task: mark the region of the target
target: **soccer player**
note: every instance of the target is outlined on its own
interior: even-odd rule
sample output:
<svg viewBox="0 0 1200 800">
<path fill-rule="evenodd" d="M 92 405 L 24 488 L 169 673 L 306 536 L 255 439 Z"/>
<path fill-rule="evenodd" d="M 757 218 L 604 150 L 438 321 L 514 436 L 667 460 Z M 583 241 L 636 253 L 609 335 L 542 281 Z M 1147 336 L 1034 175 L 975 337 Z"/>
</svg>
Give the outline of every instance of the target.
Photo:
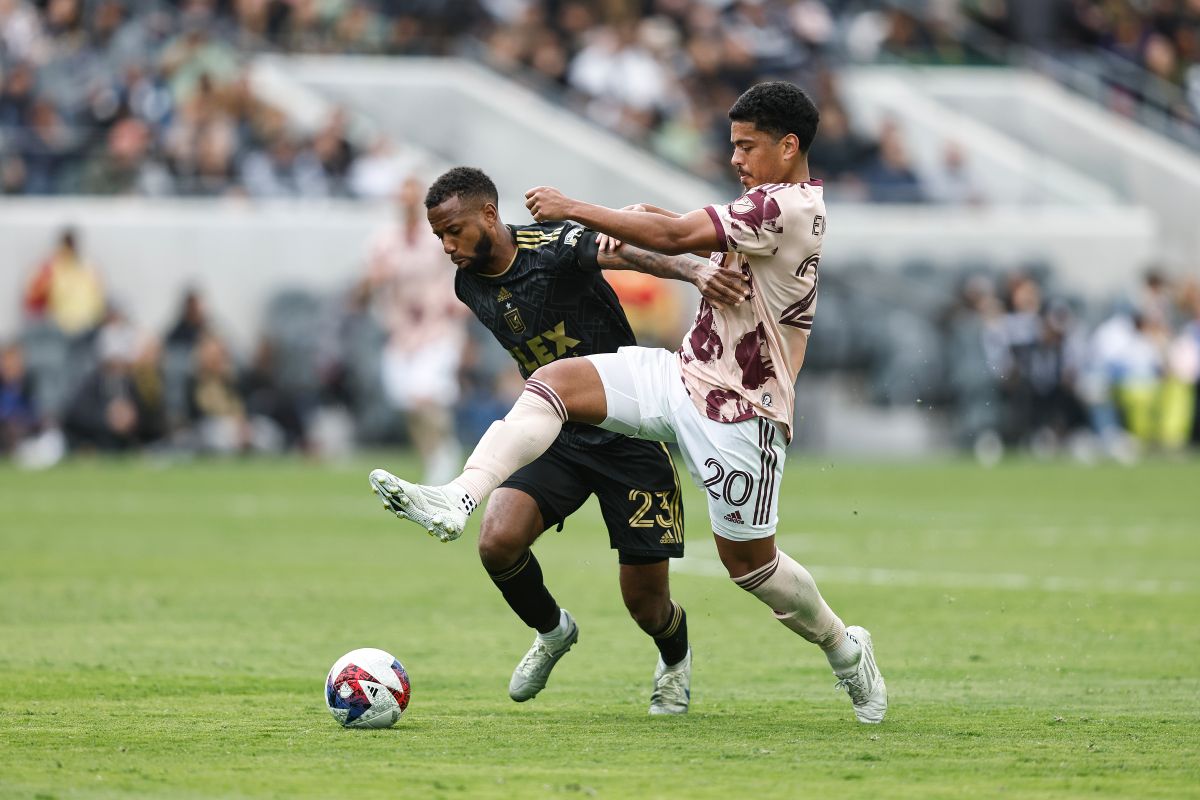
<svg viewBox="0 0 1200 800">
<path fill-rule="evenodd" d="M 508 693 L 518 703 L 533 698 L 545 685 L 553 667 L 578 639 L 578 627 L 569 612 L 559 607 L 545 585 L 541 568 L 530 548 L 546 529 L 559 526 L 594 493 L 598 498 L 620 566 L 620 587 L 628 611 L 659 649 L 650 714 L 685 714 L 689 704 L 691 657 L 684 610 L 670 598 L 667 558 L 683 556 L 684 523 L 677 473 L 664 445 L 566 421 L 564 411 L 556 405 L 556 428 L 520 469 L 513 469 L 487 491 L 492 494 L 482 524 L 478 547 L 484 567 L 514 612 L 538 634 L 513 673 Z M 438 178 L 425 196 L 428 222 L 456 267 L 455 293 L 512 355 L 527 381 L 526 394 L 542 403 L 554 403 L 554 390 L 529 377 L 542 366 L 635 344 L 635 338 L 614 292 L 600 275 L 600 269 L 638 269 L 661 277 L 692 281 L 715 303 L 739 304 L 749 292 L 742 276 L 688 259 L 647 252 L 628 246 L 599 250 L 597 233 L 572 223 L 505 226 L 497 212 L 498 194 L 493 182 L 479 169 L 456 167 Z M 462 534 L 461 525 L 452 531 L 431 524 L 426 527 L 445 542 Z M 373 475 L 371 484 L 390 508 L 391 489 Z M 472 510 L 484 499 L 482 493 L 475 499 L 462 497 Z"/>
<path fill-rule="evenodd" d="M 819 256 L 827 219 L 820 182 L 811 180 L 806 156 L 817 130 L 819 112 L 804 91 L 787 82 L 766 82 L 750 88 L 730 108 L 732 163 L 747 192 L 729 205 L 712 205 L 680 216 L 658 209 L 614 210 L 571 199 L 549 186 L 527 192 L 527 205 L 537 220 L 571 219 L 618 241 L 669 254 L 711 250 L 711 264 L 749 277 L 750 302 L 720 308 L 702 300 L 694 324 L 678 353 L 637 347 L 549 364 L 537 370 L 509 414 L 486 433 L 456 480 L 442 487 L 416 486 L 377 469 L 374 480 L 400 515 L 448 536 L 458 535 L 472 509 L 512 472 L 544 451 L 567 419 L 646 439 L 676 442 L 694 479 L 705 489 L 718 552 L 731 580 L 766 604 L 782 624 L 823 650 L 860 723 L 881 723 L 887 707 L 886 685 L 875 663 L 871 635 L 861 627 L 846 627 L 821 596 L 810 572 L 776 547 L 778 490 L 793 421 L 794 383 L 803 361 L 817 298 Z"/>
<path fill-rule="evenodd" d="M 439 483 L 454 477 L 461 465 L 461 449 L 455 432 L 452 408 L 458 398 L 461 355 L 467 338 L 466 313 L 455 297 L 451 268 L 439 241 L 429 230 L 422 205 L 424 187 L 419 179 L 410 176 L 402 182 L 396 197 L 397 218 L 376 234 L 370 246 L 367 282 L 378 297 L 390 338 L 381 358 L 381 376 L 385 396 L 392 407 L 403 414 L 410 437 L 422 461 L 426 482 Z"/>
</svg>

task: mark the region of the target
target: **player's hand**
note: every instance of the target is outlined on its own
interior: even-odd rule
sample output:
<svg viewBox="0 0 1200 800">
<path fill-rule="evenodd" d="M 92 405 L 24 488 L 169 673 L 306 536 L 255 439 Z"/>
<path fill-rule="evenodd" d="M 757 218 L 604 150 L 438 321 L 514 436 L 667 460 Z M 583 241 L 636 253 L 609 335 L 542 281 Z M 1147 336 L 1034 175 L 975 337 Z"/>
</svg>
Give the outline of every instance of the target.
<svg viewBox="0 0 1200 800">
<path fill-rule="evenodd" d="M 613 254 L 623 245 L 622 241 L 606 234 L 601 233 L 597 235 L 596 240 L 600 253 L 605 254 Z M 633 204 L 622 208 L 621 211 L 647 212 L 647 208 L 642 204 Z"/>
<path fill-rule="evenodd" d="M 698 265 L 692 281 L 705 299 L 715 306 L 738 306 L 750 296 L 750 288 L 749 277 L 739 270 L 719 267 L 710 262 L 705 262 Z"/>
<path fill-rule="evenodd" d="M 553 187 L 540 186 L 529 190 L 526 194 L 526 205 L 534 219 L 538 222 L 565 220 L 570 218 L 570 206 L 572 201 L 561 192 Z"/>
</svg>

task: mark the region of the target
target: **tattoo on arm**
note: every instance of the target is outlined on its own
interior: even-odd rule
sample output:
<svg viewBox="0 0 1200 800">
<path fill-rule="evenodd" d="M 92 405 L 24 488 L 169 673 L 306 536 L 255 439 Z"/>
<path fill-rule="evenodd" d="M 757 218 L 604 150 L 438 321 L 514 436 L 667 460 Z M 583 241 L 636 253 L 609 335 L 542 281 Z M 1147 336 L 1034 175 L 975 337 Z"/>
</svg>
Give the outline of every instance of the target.
<svg viewBox="0 0 1200 800">
<path fill-rule="evenodd" d="M 618 252 L 602 260 L 601 266 L 610 269 L 627 269 L 641 272 L 661 278 L 691 282 L 695 274 L 697 262 L 685 256 L 671 256 L 645 250 L 629 245 L 624 245 Z"/>
</svg>

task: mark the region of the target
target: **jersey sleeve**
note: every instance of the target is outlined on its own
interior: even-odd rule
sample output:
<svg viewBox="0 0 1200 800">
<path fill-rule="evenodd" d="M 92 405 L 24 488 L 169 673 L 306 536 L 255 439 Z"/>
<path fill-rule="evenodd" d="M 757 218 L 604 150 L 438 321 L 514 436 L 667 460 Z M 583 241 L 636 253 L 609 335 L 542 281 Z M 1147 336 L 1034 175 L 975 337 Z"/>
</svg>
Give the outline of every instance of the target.
<svg viewBox="0 0 1200 800">
<path fill-rule="evenodd" d="M 602 269 L 598 262 L 599 248 L 596 241 L 597 232 L 572 223 L 565 226 L 559 245 L 558 261 L 561 268 L 587 272 L 597 272 Z"/>
<path fill-rule="evenodd" d="M 735 252 L 750 256 L 771 256 L 778 250 L 783 230 L 781 210 L 778 201 L 760 187 L 749 191 L 732 203 L 724 205 L 712 205 L 705 208 L 715 227 L 722 250 Z"/>
</svg>

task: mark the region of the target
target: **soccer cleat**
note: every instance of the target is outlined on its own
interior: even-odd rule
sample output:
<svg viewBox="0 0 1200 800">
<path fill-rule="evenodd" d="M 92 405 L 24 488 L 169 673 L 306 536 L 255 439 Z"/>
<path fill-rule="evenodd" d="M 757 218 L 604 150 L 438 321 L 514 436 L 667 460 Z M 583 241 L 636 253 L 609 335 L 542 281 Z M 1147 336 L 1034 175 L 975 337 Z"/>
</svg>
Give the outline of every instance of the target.
<svg viewBox="0 0 1200 800">
<path fill-rule="evenodd" d="M 689 645 L 687 655 L 677 664 L 667 667 L 660 655 L 655 672 L 655 687 L 650 700 L 649 715 L 687 714 L 690 700 L 690 681 L 692 661 L 692 651 Z"/>
<path fill-rule="evenodd" d="M 853 673 L 839 677 L 836 688 L 846 690 L 851 699 L 857 719 L 860 723 L 875 724 L 882 722 L 887 709 L 887 690 L 883 677 L 875 662 L 871 634 L 859 625 L 846 628 L 846 634 L 859 643 L 862 649 L 858 664 Z"/>
<path fill-rule="evenodd" d="M 509 695 L 515 702 L 523 702 L 533 698 L 545 687 L 550 673 L 557 662 L 565 655 L 578 640 L 578 627 L 569 613 L 564 608 L 562 612 L 568 622 L 568 631 L 560 645 L 552 650 L 540 634 L 536 636 L 533 644 L 514 670 L 509 687 Z"/>
<path fill-rule="evenodd" d="M 382 469 L 375 469 L 370 473 L 369 480 L 372 488 L 382 501 L 385 508 L 392 512 L 398 517 L 412 521 L 425 528 L 428 533 L 443 542 L 448 542 L 459 538 L 463 533 L 470 510 L 474 509 L 475 502 L 463 494 L 461 499 L 447 489 L 456 488 L 454 484 L 436 487 L 409 483 Z"/>
</svg>

